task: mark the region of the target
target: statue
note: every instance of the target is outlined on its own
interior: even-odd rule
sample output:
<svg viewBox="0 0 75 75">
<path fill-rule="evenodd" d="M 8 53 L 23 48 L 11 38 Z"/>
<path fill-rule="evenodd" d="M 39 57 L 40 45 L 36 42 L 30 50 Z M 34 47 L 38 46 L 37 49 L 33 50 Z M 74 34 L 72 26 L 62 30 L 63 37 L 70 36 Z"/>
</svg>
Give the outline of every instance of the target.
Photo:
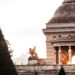
<svg viewBox="0 0 75 75">
<path fill-rule="evenodd" d="M 35 45 L 33 49 L 31 48 L 29 48 L 29 52 L 30 56 L 29 59 L 34 59 L 38 60 L 38 54 L 36 52 L 36 47 Z"/>
</svg>

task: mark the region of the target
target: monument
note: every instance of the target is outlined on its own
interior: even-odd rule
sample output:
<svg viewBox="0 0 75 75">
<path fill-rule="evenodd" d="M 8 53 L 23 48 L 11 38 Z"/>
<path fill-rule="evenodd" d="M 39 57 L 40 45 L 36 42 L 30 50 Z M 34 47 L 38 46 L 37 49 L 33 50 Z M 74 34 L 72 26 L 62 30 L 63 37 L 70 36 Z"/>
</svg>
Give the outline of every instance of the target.
<svg viewBox="0 0 75 75">
<path fill-rule="evenodd" d="M 38 75 L 58 75 L 59 69 L 60 71 L 61 66 L 65 69 L 66 75 L 75 75 L 75 60 L 73 64 L 73 58 L 75 58 L 75 0 L 64 0 L 62 4 L 56 11 L 54 15 L 50 21 L 49 20 L 47 24 L 46 22 L 46 29 L 43 29 L 43 31 L 46 37 L 46 45 L 47 59 L 45 59 L 42 61 L 41 59 L 42 63 L 46 63 L 45 64 L 41 64 L 40 62 L 39 60 L 39 62 L 40 64 L 30 65 L 23 66 L 24 72 L 25 73 L 26 71 L 31 72 L 31 71 L 35 73 L 36 70 L 38 73 Z M 19 67 L 21 70 L 22 66 L 16 66 L 19 70 Z M 32 74 L 30 75 L 34 75 L 36 74 Z M 29 74 L 24 74 L 27 75 Z"/>
<path fill-rule="evenodd" d="M 37 53 L 36 52 L 36 46 L 33 47 L 35 48 L 30 48 L 29 51 L 30 57 L 29 55 L 28 62 L 29 66 L 31 63 L 31 65 L 38 64 L 38 62 L 39 58 Z"/>
<path fill-rule="evenodd" d="M 72 61 L 72 57 L 75 56 L 75 0 L 64 0 L 63 4 L 57 9 L 53 17 L 46 25 L 46 29 L 43 30 L 44 34 L 45 32 L 46 38 L 47 53 L 47 63 L 50 64 L 66 64 L 70 63 L 71 65 Z"/>
</svg>

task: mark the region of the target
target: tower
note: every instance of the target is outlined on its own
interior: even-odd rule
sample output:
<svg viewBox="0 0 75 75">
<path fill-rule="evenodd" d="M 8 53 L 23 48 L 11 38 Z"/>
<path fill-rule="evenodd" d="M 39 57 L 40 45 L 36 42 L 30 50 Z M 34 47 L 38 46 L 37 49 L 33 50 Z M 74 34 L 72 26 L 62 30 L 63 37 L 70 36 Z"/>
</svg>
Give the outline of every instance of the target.
<svg viewBox="0 0 75 75">
<path fill-rule="evenodd" d="M 47 24 L 46 22 L 46 29 L 43 29 L 43 31 L 46 37 L 46 41 L 47 55 L 47 59 L 46 63 L 49 64 L 68 64 L 68 63 L 72 64 L 72 57 L 75 56 L 75 0 L 64 0 L 62 4 L 56 11 L 54 15 L 50 21 L 49 20 Z"/>
</svg>

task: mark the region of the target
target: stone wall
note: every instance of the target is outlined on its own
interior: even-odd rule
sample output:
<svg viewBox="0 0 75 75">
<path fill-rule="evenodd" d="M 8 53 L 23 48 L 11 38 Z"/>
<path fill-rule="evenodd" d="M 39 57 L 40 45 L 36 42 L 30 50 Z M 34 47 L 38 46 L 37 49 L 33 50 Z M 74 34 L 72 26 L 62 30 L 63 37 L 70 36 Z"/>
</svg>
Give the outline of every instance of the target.
<svg viewBox="0 0 75 75">
<path fill-rule="evenodd" d="M 75 75 L 75 65 L 17 65 L 16 66 L 18 74 L 19 75 L 36 75 L 35 72 L 38 72 L 38 75 L 58 75 L 59 69 L 60 71 L 61 66 L 63 66 L 64 69 L 66 73 L 66 75 Z"/>
<path fill-rule="evenodd" d="M 50 72 L 52 71 L 48 72 L 44 71 L 45 72 L 40 71 L 42 72 L 38 72 L 38 75 L 57 75 L 57 73 L 55 72 Z M 26 72 L 22 73 L 18 73 L 18 75 L 36 75 L 36 73 L 34 72 Z"/>
</svg>

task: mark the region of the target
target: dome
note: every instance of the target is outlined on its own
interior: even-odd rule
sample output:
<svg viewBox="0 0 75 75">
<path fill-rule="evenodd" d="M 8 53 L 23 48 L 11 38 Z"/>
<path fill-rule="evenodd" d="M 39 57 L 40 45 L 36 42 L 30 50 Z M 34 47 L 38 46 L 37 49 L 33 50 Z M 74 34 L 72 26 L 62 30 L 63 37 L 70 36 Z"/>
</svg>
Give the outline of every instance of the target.
<svg viewBox="0 0 75 75">
<path fill-rule="evenodd" d="M 75 2 L 75 0 L 64 0 L 64 3 L 70 3 Z"/>
<path fill-rule="evenodd" d="M 48 24 L 53 23 L 75 23 L 75 0 L 64 0 L 64 1 L 61 6 L 57 9 L 54 15 L 50 21 L 49 20 Z"/>
</svg>

